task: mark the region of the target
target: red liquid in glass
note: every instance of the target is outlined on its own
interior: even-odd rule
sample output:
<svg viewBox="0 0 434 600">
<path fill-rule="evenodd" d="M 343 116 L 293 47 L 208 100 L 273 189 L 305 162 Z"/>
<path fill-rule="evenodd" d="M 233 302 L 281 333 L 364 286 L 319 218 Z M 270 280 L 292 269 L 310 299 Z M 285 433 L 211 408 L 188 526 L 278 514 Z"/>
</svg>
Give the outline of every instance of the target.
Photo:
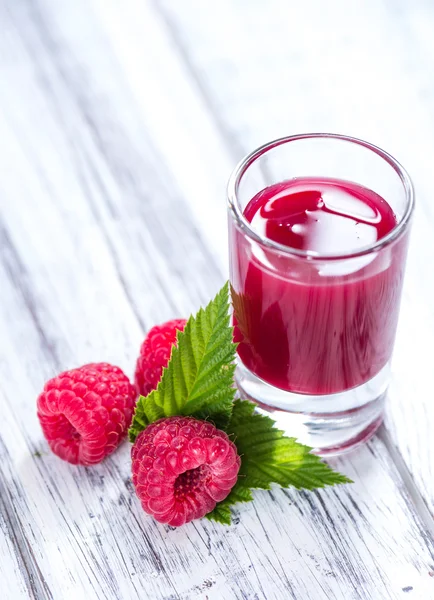
<svg viewBox="0 0 434 600">
<path fill-rule="evenodd" d="M 254 248 L 232 224 L 232 253 L 231 280 L 233 288 L 235 339 L 239 341 L 238 352 L 245 366 L 265 381 L 286 391 L 310 394 L 328 394 L 344 391 L 367 382 L 385 366 L 391 356 L 397 323 L 405 255 L 406 242 L 395 244 L 375 254 L 336 261 L 321 261 L 280 254 L 259 245 Z M 382 238 L 396 226 L 396 217 L 387 202 L 374 192 L 351 182 L 330 179 L 300 178 L 273 185 L 257 194 L 246 207 L 244 214 L 255 230 L 271 240 L 292 248 L 324 254 L 351 253 Z"/>
</svg>

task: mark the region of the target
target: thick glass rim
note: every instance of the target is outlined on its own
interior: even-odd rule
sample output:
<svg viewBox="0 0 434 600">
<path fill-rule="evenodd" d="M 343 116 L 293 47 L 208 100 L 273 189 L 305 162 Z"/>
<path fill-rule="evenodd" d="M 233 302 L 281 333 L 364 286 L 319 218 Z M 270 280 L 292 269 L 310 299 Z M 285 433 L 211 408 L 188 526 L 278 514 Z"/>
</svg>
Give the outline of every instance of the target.
<svg viewBox="0 0 434 600">
<path fill-rule="evenodd" d="M 340 134 L 326 133 L 304 133 L 278 138 L 260 146 L 240 161 L 230 176 L 227 187 L 228 202 L 231 213 L 237 224 L 247 236 L 264 246 L 285 255 L 301 257 L 313 260 L 334 260 L 360 257 L 382 249 L 397 239 L 406 228 L 411 219 L 415 203 L 413 185 L 409 175 L 402 165 L 391 155 L 373 144 L 357 138 Z M 267 238 L 254 230 L 250 223 L 245 217 L 238 201 L 238 192 L 242 178 L 251 165 L 259 158 L 276 147 L 295 141 L 314 138 L 321 139 L 329 139 L 347 142 L 361 146 L 375 153 L 388 163 L 398 175 L 404 188 L 407 203 L 405 211 L 400 221 L 386 236 L 371 244 L 360 248 L 352 252 L 330 253 L 322 253 L 291 248 Z"/>
</svg>

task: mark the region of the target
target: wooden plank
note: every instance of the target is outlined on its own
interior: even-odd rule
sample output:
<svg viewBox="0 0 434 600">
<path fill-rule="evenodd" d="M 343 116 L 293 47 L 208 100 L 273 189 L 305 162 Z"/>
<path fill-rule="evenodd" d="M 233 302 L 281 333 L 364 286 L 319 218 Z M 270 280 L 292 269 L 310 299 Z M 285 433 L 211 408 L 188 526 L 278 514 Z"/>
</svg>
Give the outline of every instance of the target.
<svg viewBox="0 0 434 600">
<path fill-rule="evenodd" d="M 310 494 L 276 491 L 258 494 L 254 504 L 240 508 L 232 529 L 201 521 L 177 530 L 159 525 L 143 514 L 131 488 L 128 443 L 103 464 L 90 469 L 67 466 L 50 453 L 40 431 L 34 411 L 35 397 L 46 379 L 59 370 L 92 360 L 113 360 L 131 374 L 144 328 L 167 318 L 188 313 L 215 293 L 224 276 L 223 228 L 224 208 L 222 182 L 233 159 L 207 104 L 184 79 L 187 74 L 160 19 L 149 4 L 131 1 L 119 4 L 78 1 L 32 3 L 0 4 L 5 33 L 0 39 L 0 68 L 8 74 L 8 85 L 0 97 L 0 198 L 4 223 L 0 233 L 2 297 L 0 383 L 0 436 L 5 450 L 0 457 L 9 517 L 21 537 L 13 542 L 16 549 L 33 548 L 34 555 L 27 565 L 41 598 L 203 598 L 392 599 L 405 597 L 410 587 L 414 597 L 428 598 L 433 588 L 434 548 L 425 523 L 421 522 L 388 451 L 380 439 L 336 464 L 357 482 L 353 487 Z M 25 590 L 19 580 L 13 579 L 6 600 Z M 152 52 L 159 56 L 158 70 L 151 62 Z M 156 109 L 164 99 L 163 115 Z M 167 93 L 176 83 L 176 95 Z M 9 564 L 0 564 L 2 576 Z"/>
<path fill-rule="evenodd" d="M 416 187 L 418 204 L 394 363 L 395 381 L 391 390 L 387 424 L 390 431 L 389 444 L 396 444 L 430 510 L 434 515 L 434 446 L 431 434 L 434 424 L 434 407 L 428 391 L 434 388 L 434 373 L 430 365 L 430 344 L 434 331 L 434 319 L 427 300 L 433 293 L 432 278 L 425 276 L 423 264 L 434 251 L 434 241 L 430 233 L 434 220 L 432 205 L 431 159 L 434 154 L 434 124 L 432 108 L 433 87 L 431 75 L 434 67 L 434 5 L 423 0 L 395 3 L 372 0 L 348 3 L 344 0 L 300 2 L 269 1 L 266 11 L 261 2 L 250 2 L 248 11 L 243 3 L 229 0 L 211 6 L 197 0 L 179 3 L 174 0 L 162 0 L 158 3 L 164 23 L 200 82 L 200 89 L 218 114 L 224 131 L 229 133 L 243 153 L 268 140 L 285 134 L 306 131 L 337 131 L 368 139 L 389 150 L 408 168 Z"/>
<path fill-rule="evenodd" d="M 2 567 L 2 574 L 3 578 L 0 584 L 0 591 L 1 597 L 10 598 L 36 597 L 35 593 L 37 589 L 32 579 L 33 569 L 32 567 L 29 574 L 28 565 L 28 556 L 22 552 L 26 545 L 22 535 L 21 528 L 16 524 L 16 520 L 11 516 L 10 507 L 6 499 L 8 492 L 1 480 L 0 482 L 0 559 Z M 2 450 L 0 456 L 4 455 Z"/>
</svg>

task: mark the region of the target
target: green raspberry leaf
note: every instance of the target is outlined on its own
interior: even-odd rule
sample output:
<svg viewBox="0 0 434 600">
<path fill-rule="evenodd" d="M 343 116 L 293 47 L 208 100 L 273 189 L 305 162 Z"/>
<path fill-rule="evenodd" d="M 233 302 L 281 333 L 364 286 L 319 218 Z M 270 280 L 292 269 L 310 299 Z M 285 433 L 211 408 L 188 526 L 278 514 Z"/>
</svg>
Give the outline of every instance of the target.
<svg viewBox="0 0 434 600">
<path fill-rule="evenodd" d="M 254 412 L 256 404 L 245 400 L 237 400 L 234 405 L 231 419 L 226 430 L 236 444 L 238 452 L 241 457 L 241 465 L 237 483 L 227 498 L 218 504 L 214 510 L 206 516 L 221 523 L 230 524 L 229 507 L 238 502 L 244 502 L 252 499 L 251 488 L 270 489 L 272 482 L 283 487 L 293 486 L 298 489 L 304 488 L 310 490 L 336 484 L 353 483 L 346 476 L 334 471 L 316 455 L 311 454 L 312 449 L 299 443 L 293 438 L 286 437 L 281 430 L 274 427 L 274 421 L 268 417 Z"/>
<path fill-rule="evenodd" d="M 201 419 L 209 419 L 219 428 L 225 428 L 229 422 L 235 397 L 234 378 L 236 345 L 233 341 L 233 329 L 230 325 L 228 283 L 221 290 L 205 309 L 201 308 L 196 315 L 190 317 L 183 332 L 177 333 L 177 347 L 173 348 L 170 360 L 163 373 L 158 387 L 146 397 L 140 396 L 137 403 L 132 425 L 129 431 L 129 440 L 134 442 L 139 433 L 148 425 L 160 418 L 178 415 L 186 415 Z"/>
<path fill-rule="evenodd" d="M 213 510 L 209 513 L 205 515 L 208 520 L 217 522 L 224 525 L 231 525 L 232 521 L 232 515 L 230 505 L 226 498 L 225 500 L 217 504 Z"/>
</svg>

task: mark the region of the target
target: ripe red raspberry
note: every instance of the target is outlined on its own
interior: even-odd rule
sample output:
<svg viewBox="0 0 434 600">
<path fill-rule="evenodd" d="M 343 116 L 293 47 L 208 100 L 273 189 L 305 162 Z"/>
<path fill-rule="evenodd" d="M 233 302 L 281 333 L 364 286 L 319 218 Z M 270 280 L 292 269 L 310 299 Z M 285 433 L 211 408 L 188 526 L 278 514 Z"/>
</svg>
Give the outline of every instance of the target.
<svg viewBox="0 0 434 600">
<path fill-rule="evenodd" d="M 133 482 L 144 511 L 153 516 L 157 521 L 174 526 L 178 526 L 203 516 L 213 510 L 216 504 L 226 498 L 237 481 L 241 461 L 234 443 L 230 441 L 226 433 L 217 429 L 210 423 L 189 417 L 171 417 L 161 419 L 150 425 L 139 435 L 132 449 L 132 464 Z"/>
<path fill-rule="evenodd" d="M 101 462 L 107 455 L 114 451 L 126 434 L 132 419 L 136 397 L 135 389 L 120 368 L 106 363 L 94 363 L 64 372 L 47 382 L 37 401 L 37 412 L 43 431 L 52 451 L 61 458 L 73 464 L 90 465 Z"/>
<path fill-rule="evenodd" d="M 185 319 L 176 319 L 153 327 L 147 335 L 140 349 L 140 354 L 136 364 L 135 381 L 137 392 L 145 396 L 149 394 L 152 390 L 156 389 L 161 378 L 163 368 L 167 366 L 171 355 L 173 343 L 175 344 L 178 330 L 183 331 L 187 322 Z"/>
</svg>

